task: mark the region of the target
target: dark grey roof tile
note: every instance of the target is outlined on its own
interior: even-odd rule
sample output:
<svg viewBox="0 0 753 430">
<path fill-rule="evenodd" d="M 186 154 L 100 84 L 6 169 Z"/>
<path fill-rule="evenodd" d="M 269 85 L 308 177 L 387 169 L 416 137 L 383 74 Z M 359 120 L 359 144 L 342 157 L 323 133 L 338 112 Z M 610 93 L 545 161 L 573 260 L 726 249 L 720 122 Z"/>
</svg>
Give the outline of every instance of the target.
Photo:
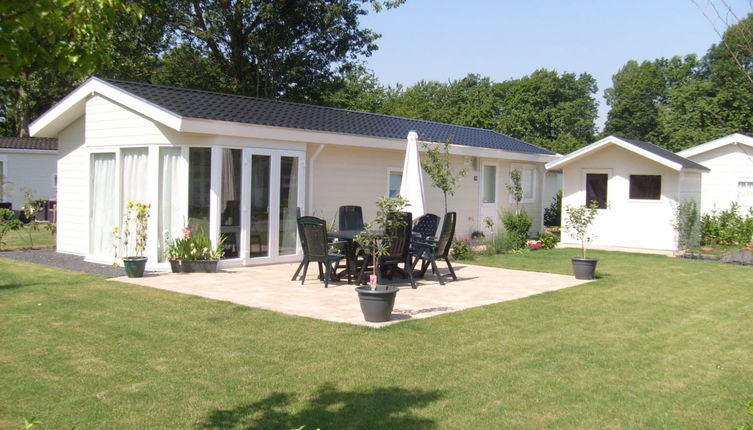
<svg viewBox="0 0 753 430">
<path fill-rule="evenodd" d="M 0 148 L 9 149 L 43 150 L 47 150 L 54 151 L 58 149 L 57 139 L 53 138 L 18 137 L 0 137 Z"/>
</svg>

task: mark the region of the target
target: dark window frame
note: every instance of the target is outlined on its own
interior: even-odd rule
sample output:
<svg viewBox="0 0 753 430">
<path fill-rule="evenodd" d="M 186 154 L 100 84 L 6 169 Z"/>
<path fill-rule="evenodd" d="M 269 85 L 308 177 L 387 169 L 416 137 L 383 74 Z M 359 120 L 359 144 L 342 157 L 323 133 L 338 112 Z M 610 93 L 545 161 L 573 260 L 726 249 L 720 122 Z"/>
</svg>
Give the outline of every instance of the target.
<svg viewBox="0 0 753 430">
<path fill-rule="evenodd" d="M 631 174 L 629 177 L 629 200 L 642 200 L 657 201 L 661 200 L 662 180 L 661 175 Z"/>
</svg>

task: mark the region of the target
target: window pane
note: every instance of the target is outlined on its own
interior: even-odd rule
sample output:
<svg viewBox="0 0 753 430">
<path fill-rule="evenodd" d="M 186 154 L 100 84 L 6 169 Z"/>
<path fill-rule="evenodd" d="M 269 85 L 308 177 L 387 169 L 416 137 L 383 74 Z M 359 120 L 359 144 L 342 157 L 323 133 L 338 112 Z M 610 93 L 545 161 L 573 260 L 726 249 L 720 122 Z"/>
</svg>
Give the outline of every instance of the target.
<svg viewBox="0 0 753 430">
<path fill-rule="evenodd" d="M 211 149 L 207 148 L 190 148 L 189 153 L 189 182 L 188 225 L 194 231 L 202 231 L 209 235 L 209 211 L 210 189 Z"/>
<path fill-rule="evenodd" d="M 240 245 L 240 210 L 241 188 L 241 175 L 242 171 L 241 162 L 241 149 L 223 149 L 222 154 L 222 172 L 221 205 L 220 231 L 225 239 L 223 246 L 225 250 L 224 258 L 238 258 Z"/>
<path fill-rule="evenodd" d="M 534 170 L 530 168 L 526 168 L 521 171 L 521 182 L 523 194 L 523 199 L 529 200 L 533 198 L 533 189 L 534 183 L 533 179 L 534 175 Z"/>
<path fill-rule="evenodd" d="M 593 201 L 597 202 L 598 209 L 607 209 L 607 190 L 608 174 L 590 174 L 586 174 L 586 199 L 585 204 L 590 205 Z"/>
<path fill-rule="evenodd" d="M 250 234 L 249 238 L 250 252 L 250 257 L 257 257 L 268 256 L 269 232 L 269 209 L 271 162 L 271 157 L 266 155 L 252 155 L 252 169 L 250 225 Z"/>
<path fill-rule="evenodd" d="M 742 206 L 753 206 L 753 182 L 742 181 L 738 183 L 738 198 L 737 202 Z"/>
<path fill-rule="evenodd" d="M 388 191 L 389 197 L 396 197 L 399 193 L 402 180 L 402 172 L 391 172 L 389 178 L 389 189 Z"/>
<path fill-rule="evenodd" d="M 297 242 L 298 174 L 298 157 L 282 156 L 281 161 L 280 184 L 280 202 L 279 249 L 279 255 L 288 255 L 295 254 Z"/>
<path fill-rule="evenodd" d="M 636 199 L 659 200 L 661 196 L 661 175 L 630 175 L 630 186 L 629 199 Z"/>
<path fill-rule="evenodd" d="M 496 203 L 496 166 L 485 165 L 483 168 L 483 203 Z"/>
</svg>

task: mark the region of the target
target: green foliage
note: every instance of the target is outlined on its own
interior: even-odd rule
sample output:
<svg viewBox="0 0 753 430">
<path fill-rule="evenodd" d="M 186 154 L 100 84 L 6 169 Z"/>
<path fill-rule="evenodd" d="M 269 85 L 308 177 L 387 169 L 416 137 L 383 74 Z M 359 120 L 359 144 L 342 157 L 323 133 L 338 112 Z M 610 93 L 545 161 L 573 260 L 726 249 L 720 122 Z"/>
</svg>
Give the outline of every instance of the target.
<svg viewBox="0 0 753 430">
<path fill-rule="evenodd" d="M 562 189 L 559 189 L 554 197 L 551 203 L 544 211 L 544 225 L 547 227 L 559 227 L 561 224 L 562 198 Z"/>
<path fill-rule="evenodd" d="M 218 92 L 235 92 L 238 87 L 238 83 L 221 69 L 220 65 L 205 53 L 187 43 L 182 43 L 169 49 L 161 56 L 161 60 L 151 75 L 151 81 L 156 84 Z"/>
<path fill-rule="evenodd" d="M 466 173 L 465 169 L 457 171 L 453 170 L 451 163 L 449 151 L 449 141 L 442 144 L 428 144 L 422 142 L 422 146 L 425 150 L 425 154 L 422 163 L 422 167 L 432 180 L 434 186 L 443 192 L 444 199 L 445 213 L 447 213 L 447 195 L 454 195 L 456 189 L 459 181 Z"/>
<path fill-rule="evenodd" d="M 0 208 L 0 250 L 5 243 L 4 239 L 8 232 L 21 229 L 23 225 L 20 220 L 17 219 L 13 211 L 9 209 Z"/>
<path fill-rule="evenodd" d="M 526 243 L 528 239 L 529 231 L 532 225 L 532 217 L 524 210 L 505 209 L 501 214 L 500 219 L 505 228 L 507 241 L 502 242 L 511 247 L 511 249 L 521 249 L 526 247 Z"/>
<path fill-rule="evenodd" d="M 223 236 L 215 247 L 205 232 L 202 228 L 195 232 L 191 231 L 188 227 L 184 227 L 182 237 L 173 239 L 169 237 L 165 238 L 166 247 L 165 250 L 165 258 L 168 260 L 210 260 L 215 261 L 220 259 L 224 254 L 224 242 L 227 237 Z"/>
<path fill-rule="evenodd" d="M 675 207 L 675 219 L 673 226 L 678 236 L 678 247 L 680 250 L 693 248 L 699 245 L 701 237 L 700 220 L 701 222 L 700 213 L 697 202 L 693 200 L 688 200 L 682 202 Z"/>
<path fill-rule="evenodd" d="M 584 205 L 574 207 L 569 205 L 565 207 L 565 217 L 564 228 L 574 236 L 577 240 L 581 242 L 582 248 L 582 257 L 586 259 L 586 244 L 592 241 L 594 236 L 589 233 L 589 229 L 597 215 L 598 203 L 594 201 L 588 206 Z"/>
<path fill-rule="evenodd" d="M 390 247 L 395 236 L 389 236 L 404 227 L 404 220 L 397 214 L 409 203 L 403 197 L 398 195 L 397 197 L 391 197 L 383 196 L 379 197 L 376 203 L 378 210 L 375 219 L 370 223 L 366 223 L 364 227 L 364 231 L 354 237 L 354 242 L 358 245 L 357 252 L 363 252 L 367 255 L 371 255 L 373 267 L 377 268 L 377 260 L 382 257 L 389 255 Z"/>
<path fill-rule="evenodd" d="M 34 248 L 32 231 L 38 231 L 38 224 L 36 220 L 37 215 L 44 205 L 45 200 L 37 199 L 33 198 L 34 190 L 28 189 L 24 189 L 24 201 L 22 207 L 28 225 L 25 231 L 27 232 L 29 241 L 30 248 Z"/>
<path fill-rule="evenodd" d="M 539 232 L 537 238 L 541 243 L 543 249 L 548 250 L 555 248 L 560 241 L 560 237 L 554 234 L 546 232 Z"/>
<path fill-rule="evenodd" d="M 518 207 L 523 197 L 523 193 L 521 177 L 521 172 L 515 169 L 510 172 L 510 182 L 506 184 L 506 187 L 516 204 Z"/>
<path fill-rule="evenodd" d="M 715 210 L 708 214 L 704 214 L 701 218 L 700 230 L 701 234 L 701 240 L 704 245 L 718 245 L 727 246 L 748 244 L 753 238 L 753 209 L 751 209 L 747 215 L 742 215 L 739 210 L 739 205 L 734 201 L 728 209 L 719 211 Z"/>
<path fill-rule="evenodd" d="M 450 253 L 450 257 L 454 260 L 463 260 L 470 261 L 475 259 L 475 252 L 471 248 L 470 242 L 465 240 L 454 240 L 451 246 Z"/>
</svg>

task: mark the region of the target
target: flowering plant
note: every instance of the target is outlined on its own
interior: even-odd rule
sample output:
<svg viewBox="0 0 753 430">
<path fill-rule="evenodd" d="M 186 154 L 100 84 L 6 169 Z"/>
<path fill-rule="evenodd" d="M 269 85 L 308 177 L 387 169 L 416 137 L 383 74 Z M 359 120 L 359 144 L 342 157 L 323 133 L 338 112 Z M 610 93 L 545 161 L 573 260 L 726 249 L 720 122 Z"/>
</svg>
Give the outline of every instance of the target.
<svg viewBox="0 0 753 430">
<path fill-rule="evenodd" d="M 182 231 L 182 237 L 174 239 L 170 239 L 168 234 L 166 234 L 166 244 L 165 255 L 168 260 L 219 260 L 224 254 L 224 249 L 223 244 L 225 240 L 225 235 L 221 238 L 216 246 L 213 246 L 208 236 L 203 230 L 193 231 L 188 227 L 184 227 Z"/>
<path fill-rule="evenodd" d="M 540 240 L 529 240 L 525 243 L 529 250 L 534 250 L 541 249 L 543 246 Z"/>
<path fill-rule="evenodd" d="M 128 200 L 122 226 L 122 230 L 117 226 L 113 228 L 113 234 L 114 240 L 113 244 L 115 251 L 115 258 L 118 258 L 118 251 L 122 248 L 123 252 L 128 256 L 132 255 L 139 256 L 143 256 L 147 241 L 148 235 L 147 230 L 150 213 L 150 204 L 135 202 Z M 131 235 L 133 234 L 135 238 L 133 245 L 134 254 L 130 254 Z M 134 233 L 130 232 L 133 227 Z"/>
</svg>

